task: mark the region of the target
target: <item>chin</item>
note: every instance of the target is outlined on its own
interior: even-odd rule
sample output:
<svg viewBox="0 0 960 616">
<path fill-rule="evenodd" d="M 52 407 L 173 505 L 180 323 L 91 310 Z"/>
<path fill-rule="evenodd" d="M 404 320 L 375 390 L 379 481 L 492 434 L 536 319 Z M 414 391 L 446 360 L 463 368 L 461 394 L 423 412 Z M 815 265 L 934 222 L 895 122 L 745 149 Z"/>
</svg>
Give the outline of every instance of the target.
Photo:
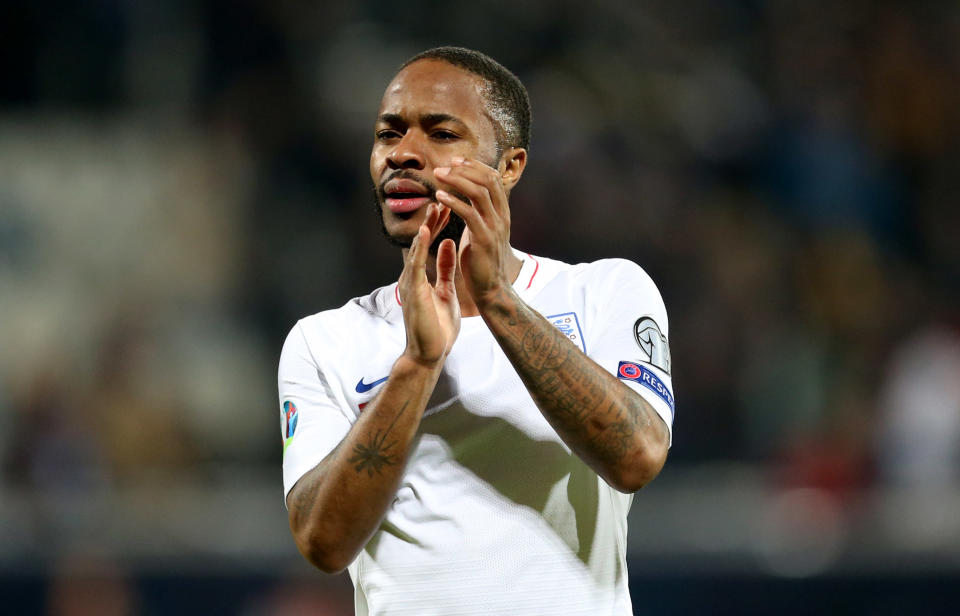
<svg viewBox="0 0 960 616">
<path fill-rule="evenodd" d="M 394 219 L 388 223 L 386 219 L 381 219 L 381 231 L 391 245 L 401 248 L 409 248 L 413 239 L 416 235 L 419 224 L 412 223 L 409 221 L 398 221 Z M 409 228 L 406 224 L 410 224 Z"/>
</svg>

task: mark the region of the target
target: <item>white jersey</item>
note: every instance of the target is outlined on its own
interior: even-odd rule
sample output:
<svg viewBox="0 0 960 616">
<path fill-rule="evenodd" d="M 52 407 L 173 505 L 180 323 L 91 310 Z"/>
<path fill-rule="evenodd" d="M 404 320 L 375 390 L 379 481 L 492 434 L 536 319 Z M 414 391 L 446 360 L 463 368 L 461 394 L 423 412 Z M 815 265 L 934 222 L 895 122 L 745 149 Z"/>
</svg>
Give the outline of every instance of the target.
<svg viewBox="0 0 960 616">
<path fill-rule="evenodd" d="M 633 496 L 614 490 L 571 452 L 540 412 L 481 317 L 462 318 L 461 330 L 429 402 L 398 491 L 379 529 L 348 569 L 354 585 L 357 615 L 428 615 L 495 614 L 512 615 L 632 614 L 625 557 L 628 512 Z M 405 347 L 405 331 L 396 283 L 334 309 L 301 319 L 288 336 L 280 360 L 279 387 L 284 447 L 283 473 L 285 494 L 338 444 L 379 389 Z M 641 268 L 629 261 L 614 259 L 576 266 L 517 252 L 524 262 L 514 287 L 524 301 L 544 316 L 590 357 L 644 397 L 670 427 L 674 412 L 665 308 L 656 286 Z"/>
</svg>

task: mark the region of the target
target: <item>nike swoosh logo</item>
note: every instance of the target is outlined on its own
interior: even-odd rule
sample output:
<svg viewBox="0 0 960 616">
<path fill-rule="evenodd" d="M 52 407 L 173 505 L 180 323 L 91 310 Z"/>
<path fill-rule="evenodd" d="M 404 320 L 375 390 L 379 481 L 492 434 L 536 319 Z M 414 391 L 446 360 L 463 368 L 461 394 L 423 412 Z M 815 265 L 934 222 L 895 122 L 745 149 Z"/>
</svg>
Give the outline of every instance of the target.
<svg viewBox="0 0 960 616">
<path fill-rule="evenodd" d="M 357 393 L 365 393 L 369 391 L 378 385 L 386 381 L 389 377 L 388 376 L 372 382 L 368 384 L 363 382 L 363 377 L 359 380 L 355 388 Z"/>
</svg>

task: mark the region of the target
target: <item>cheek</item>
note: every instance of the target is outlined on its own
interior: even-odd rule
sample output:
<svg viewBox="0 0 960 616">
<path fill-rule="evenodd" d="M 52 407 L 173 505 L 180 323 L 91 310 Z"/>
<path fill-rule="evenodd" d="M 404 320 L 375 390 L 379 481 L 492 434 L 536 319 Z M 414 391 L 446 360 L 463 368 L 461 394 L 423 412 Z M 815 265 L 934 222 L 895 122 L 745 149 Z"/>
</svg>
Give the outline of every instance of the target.
<svg viewBox="0 0 960 616">
<path fill-rule="evenodd" d="M 463 142 L 451 147 L 445 148 L 441 151 L 437 152 L 431 161 L 434 167 L 443 166 L 450 166 L 452 158 L 456 156 L 478 160 L 488 165 L 496 167 L 496 164 L 491 164 L 496 155 L 496 146 L 485 147 L 486 144 L 482 145 L 477 143 Z"/>
<path fill-rule="evenodd" d="M 496 169 L 499 162 L 498 157 L 498 150 L 495 138 L 491 137 L 489 140 L 485 140 L 480 144 L 474 144 L 472 157 Z"/>
<path fill-rule="evenodd" d="M 371 178 L 376 186 L 379 182 L 383 161 L 383 157 L 379 155 L 376 148 L 373 148 L 369 161 L 369 167 Z"/>
</svg>

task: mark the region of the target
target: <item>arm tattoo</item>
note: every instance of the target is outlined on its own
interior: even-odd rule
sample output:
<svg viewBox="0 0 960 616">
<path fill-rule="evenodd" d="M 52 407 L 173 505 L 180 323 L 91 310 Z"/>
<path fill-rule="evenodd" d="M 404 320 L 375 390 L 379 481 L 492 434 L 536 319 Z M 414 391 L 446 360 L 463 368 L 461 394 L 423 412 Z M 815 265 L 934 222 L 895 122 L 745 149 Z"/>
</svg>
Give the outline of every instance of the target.
<svg viewBox="0 0 960 616">
<path fill-rule="evenodd" d="M 356 472 L 361 474 L 365 469 L 369 477 L 373 476 L 374 472 L 381 475 L 383 466 L 392 466 L 398 462 L 398 457 L 388 452 L 397 443 L 396 439 L 386 442 L 397 420 L 404 412 L 409 402 L 407 399 L 403 404 L 395 418 L 385 430 L 377 430 L 369 440 L 367 444 L 358 444 L 354 446 L 353 453 L 348 462 L 354 465 Z"/>
<path fill-rule="evenodd" d="M 616 414 L 616 420 L 610 424 L 605 429 L 594 436 L 591 440 L 597 454 L 603 460 L 613 463 L 620 459 L 628 452 L 636 431 L 646 429 L 650 424 L 650 419 L 634 400 L 628 400 L 625 411 L 615 411 L 615 403 L 611 403 L 608 408 L 608 414 Z"/>
<path fill-rule="evenodd" d="M 498 304 L 507 327 L 495 329 L 494 334 L 537 404 L 565 440 L 572 439 L 591 451 L 595 458 L 607 464 L 617 464 L 633 449 L 637 434 L 650 421 L 642 406 L 612 385 L 581 352 L 552 327 L 541 327 L 538 316 L 528 306 L 514 304 L 504 295 Z"/>
</svg>

